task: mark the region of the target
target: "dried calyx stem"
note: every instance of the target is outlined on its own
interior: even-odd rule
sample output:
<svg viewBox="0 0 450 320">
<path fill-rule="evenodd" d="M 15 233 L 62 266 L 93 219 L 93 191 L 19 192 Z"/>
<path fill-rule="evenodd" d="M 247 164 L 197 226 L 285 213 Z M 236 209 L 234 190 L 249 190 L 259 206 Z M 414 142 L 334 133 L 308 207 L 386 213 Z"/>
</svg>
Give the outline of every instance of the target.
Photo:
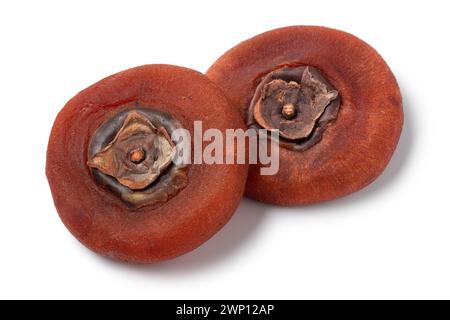
<svg viewBox="0 0 450 320">
<path fill-rule="evenodd" d="M 289 120 L 295 117 L 297 113 L 296 110 L 295 106 L 291 103 L 287 103 L 289 104 L 285 104 L 282 109 L 282 114 L 285 119 Z"/>
<path fill-rule="evenodd" d="M 146 154 L 144 150 L 142 148 L 138 148 L 133 150 L 130 152 L 130 159 L 133 163 L 138 164 L 142 162 L 145 158 Z"/>
</svg>

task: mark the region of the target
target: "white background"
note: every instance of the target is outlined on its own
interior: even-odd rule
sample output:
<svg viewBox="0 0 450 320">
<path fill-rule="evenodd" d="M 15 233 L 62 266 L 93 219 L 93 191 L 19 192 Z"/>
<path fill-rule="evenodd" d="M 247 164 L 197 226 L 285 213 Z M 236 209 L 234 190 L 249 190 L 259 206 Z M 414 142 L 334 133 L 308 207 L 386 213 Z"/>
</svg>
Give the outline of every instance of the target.
<svg viewBox="0 0 450 320">
<path fill-rule="evenodd" d="M 0 5 L 0 153 L 0 298 L 236 298 L 345 298 L 450 298 L 450 216 L 449 193 L 450 129 L 449 78 L 450 66 L 448 1 L 260 1 L 40 1 L 2 1 Z M 197 250 L 175 260 L 148 266 L 137 266 L 114 262 L 95 255 L 78 243 L 65 228 L 57 216 L 44 172 L 47 140 L 55 116 L 68 99 L 82 89 L 106 76 L 127 68 L 150 63 L 166 63 L 186 66 L 203 72 L 226 50 L 241 41 L 266 30 L 294 24 L 323 25 L 348 31 L 367 41 L 383 55 L 397 77 L 404 97 L 405 125 L 395 156 L 382 176 L 374 183 L 362 191 L 337 201 L 306 207 L 280 208 L 244 200 L 230 223 L 213 238 Z"/>
</svg>

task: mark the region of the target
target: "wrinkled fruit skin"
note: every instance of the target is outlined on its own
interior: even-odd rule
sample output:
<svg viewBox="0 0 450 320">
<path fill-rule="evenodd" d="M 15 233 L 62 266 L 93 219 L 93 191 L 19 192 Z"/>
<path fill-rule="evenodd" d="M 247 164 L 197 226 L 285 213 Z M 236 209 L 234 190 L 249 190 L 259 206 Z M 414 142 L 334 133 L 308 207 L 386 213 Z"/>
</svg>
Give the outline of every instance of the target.
<svg viewBox="0 0 450 320">
<path fill-rule="evenodd" d="M 164 260 L 178 256 L 194 249 L 214 235 L 232 216 L 243 194 L 248 167 L 244 165 L 191 165 L 188 172 L 189 183 L 181 192 L 157 208 L 144 207 L 137 209 L 132 209 L 110 190 L 97 184 L 87 165 L 87 155 L 90 138 L 97 128 L 111 116 L 123 110 L 121 106 L 136 102 L 143 106 L 147 105 L 171 115 L 193 134 L 193 120 L 203 120 L 203 129 L 216 128 L 224 132 L 229 128 L 241 128 L 245 125 L 237 112 L 231 112 L 226 98 L 216 86 L 202 74 L 185 68 L 166 65 L 148 65 L 124 71 L 107 78 L 82 91 L 69 101 L 56 118 L 48 144 L 46 172 L 56 207 L 61 219 L 74 236 L 90 249 L 105 256 L 130 262 L 149 263 Z"/>
<path fill-rule="evenodd" d="M 261 176 L 257 165 L 251 165 L 245 195 L 263 202 L 281 205 L 294 205 L 315 203 L 344 196 L 365 187 L 381 174 L 391 158 L 399 139 L 403 122 L 402 99 L 395 77 L 381 56 L 369 45 L 352 35 L 341 31 L 320 27 L 292 26 L 267 32 L 245 41 L 228 51 L 214 63 L 206 73 L 227 95 L 233 106 L 238 109 L 244 119 L 256 88 L 263 77 L 272 71 L 284 66 L 308 65 L 319 69 L 324 77 L 338 90 L 342 100 L 337 119 L 327 127 L 320 142 L 305 151 L 295 151 L 280 147 L 280 168 L 278 174 L 271 176 Z"/>
</svg>

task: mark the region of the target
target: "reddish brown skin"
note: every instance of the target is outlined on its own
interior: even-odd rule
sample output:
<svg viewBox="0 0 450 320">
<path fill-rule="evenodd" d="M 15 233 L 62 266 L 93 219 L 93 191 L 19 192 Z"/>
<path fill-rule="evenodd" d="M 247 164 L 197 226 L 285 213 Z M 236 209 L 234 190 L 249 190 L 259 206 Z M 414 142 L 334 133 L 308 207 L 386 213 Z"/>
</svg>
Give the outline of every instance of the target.
<svg viewBox="0 0 450 320">
<path fill-rule="evenodd" d="M 232 216 L 243 194 L 248 167 L 244 165 L 191 165 L 188 172 L 188 186 L 162 206 L 152 209 L 145 207 L 133 210 L 108 189 L 98 186 L 87 165 L 87 151 L 90 138 L 96 129 L 112 115 L 123 110 L 119 106 L 128 103 L 139 102 L 140 106 L 151 106 L 171 115 L 193 134 L 193 120 L 203 120 L 203 129 L 214 128 L 224 131 L 228 128 L 243 128 L 244 124 L 237 112 L 230 112 L 230 105 L 219 89 L 203 75 L 190 69 L 166 65 L 147 65 L 118 73 L 105 79 L 82 91 L 69 101 L 57 116 L 51 134 L 48 146 L 46 172 L 57 211 L 67 228 L 88 248 L 105 256 L 130 262 L 149 263 L 164 260 L 178 256 L 194 249 L 214 235 Z"/>
<path fill-rule="evenodd" d="M 381 174 L 391 158 L 399 139 L 403 122 L 402 99 L 395 77 L 381 56 L 369 45 L 352 35 L 341 31 L 322 27 L 306 26 L 293 26 L 266 32 L 239 44 L 227 52 L 214 63 L 207 72 L 207 76 L 220 86 L 227 95 L 233 106 L 239 110 L 244 119 L 257 85 L 264 75 L 282 66 L 289 65 L 308 65 L 318 68 L 340 93 L 342 101 L 337 119 L 326 130 L 321 141 L 306 151 L 300 152 L 280 148 L 280 168 L 278 174 L 271 176 L 261 176 L 257 165 L 251 166 L 245 195 L 263 202 L 281 205 L 294 205 L 315 203 L 344 196 L 365 187 Z"/>
</svg>

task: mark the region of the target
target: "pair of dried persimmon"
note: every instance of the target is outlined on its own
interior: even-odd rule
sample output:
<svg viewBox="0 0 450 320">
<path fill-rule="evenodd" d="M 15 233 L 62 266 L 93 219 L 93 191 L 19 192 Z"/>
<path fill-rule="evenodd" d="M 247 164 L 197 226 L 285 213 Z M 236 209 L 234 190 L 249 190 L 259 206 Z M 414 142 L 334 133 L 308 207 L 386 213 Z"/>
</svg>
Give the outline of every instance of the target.
<svg viewBox="0 0 450 320">
<path fill-rule="evenodd" d="M 232 216 L 244 192 L 249 197 L 263 202 L 280 205 L 295 205 L 315 203 L 340 197 L 361 189 L 380 175 L 390 159 L 398 142 L 403 123 L 402 100 L 396 79 L 380 55 L 363 41 L 345 32 L 321 27 L 294 26 L 269 31 L 241 43 L 220 57 L 204 75 L 190 69 L 167 65 L 147 65 L 124 71 L 104 79 L 79 93 L 67 103 L 56 118 L 48 143 L 46 171 L 57 211 L 67 228 L 87 247 L 103 255 L 130 262 L 149 263 L 172 258 L 192 250 L 213 236 Z M 260 165 L 234 164 L 200 164 L 190 165 L 173 163 L 172 158 L 177 151 L 177 143 L 170 138 L 175 130 L 183 128 L 194 134 L 194 121 L 202 121 L 203 130 L 214 128 L 224 133 L 226 129 L 252 128 L 279 131 L 279 171 L 274 175 L 260 175 Z"/>
</svg>

